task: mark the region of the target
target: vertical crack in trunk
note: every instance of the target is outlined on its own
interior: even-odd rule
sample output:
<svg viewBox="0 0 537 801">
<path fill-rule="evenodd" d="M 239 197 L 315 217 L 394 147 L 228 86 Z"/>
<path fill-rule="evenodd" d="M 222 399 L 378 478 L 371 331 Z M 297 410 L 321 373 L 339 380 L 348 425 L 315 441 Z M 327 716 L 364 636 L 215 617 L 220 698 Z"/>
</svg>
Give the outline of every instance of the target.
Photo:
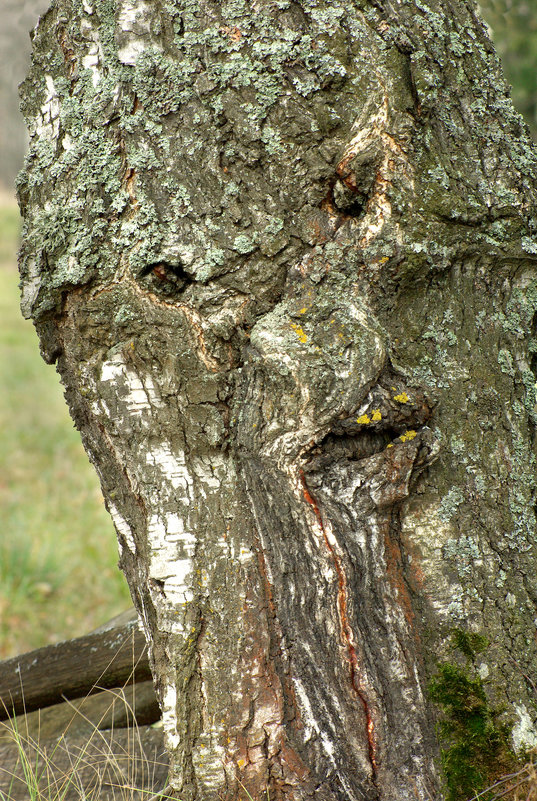
<svg viewBox="0 0 537 801">
<path fill-rule="evenodd" d="M 337 607 L 341 626 L 341 636 L 348 652 L 349 660 L 351 685 L 357 694 L 363 708 L 366 722 L 366 734 L 368 746 L 368 754 L 372 773 L 371 780 L 376 787 L 377 781 L 377 763 L 376 758 L 377 746 L 375 740 L 375 727 L 369 703 L 361 684 L 359 661 L 353 641 L 354 634 L 348 618 L 347 607 L 347 578 L 339 556 L 331 543 L 325 528 L 321 513 L 317 503 L 308 488 L 304 471 L 300 468 L 299 473 L 302 486 L 304 499 L 312 508 L 325 543 L 332 557 L 338 581 Z"/>
</svg>

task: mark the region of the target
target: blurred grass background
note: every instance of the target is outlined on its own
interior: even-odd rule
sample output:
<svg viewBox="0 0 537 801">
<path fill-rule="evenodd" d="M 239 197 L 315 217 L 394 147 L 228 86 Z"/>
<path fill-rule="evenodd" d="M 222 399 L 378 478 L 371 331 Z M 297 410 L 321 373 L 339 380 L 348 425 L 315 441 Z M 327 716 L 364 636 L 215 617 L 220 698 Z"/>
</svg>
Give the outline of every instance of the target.
<svg viewBox="0 0 537 801">
<path fill-rule="evenodd" d="M 0 387 L 0 619 L 0 658 L 63 639 L 85 633 L 129 606 L 130 600 L 125 581 L 116 566 L 117 550 L 113 526 L 103 504 L 96 474 L 88 461 L 68 413 L 57 374 L 41 360 L 34 327 L 20 315 L 16 254 L 19 232 L 19 212 L 14 200 L 4 192 L 0 197 Z"/>
<path fill-rule="evenodd" d="M 478 0 L 483 17 L 488 25 L 497 51 L 501 59 L 508 82 L 512 85 L 512 98 L 517 109 L 523 115 L 531 130 L 533 137 L 537 142 L 537 0 Z"/>
<path fill-rule="evenodd" d="M 129 606 L 130 600 L 124 579 L 116 567 L 117 555 L 114 530 L 103 504 L 97 481 L 68 415 L 57 374 L 41 360 L 34 328 L 20 316 L 16 255 L 19 226 L 18 212 L 11 189 L 25 150 L 25 130 L 18 111 L 16 84 L 25 76 L 29 54 L 29 31 L 50 0 L 0 0 L 0 109 L 0 301 L 0 543 L 0 658 L 65 638 L 83 634 Z M 481 0 L 480 5 L 513 88 L 513 100 L 537 139 L 537 0 Z"/>
</svg>

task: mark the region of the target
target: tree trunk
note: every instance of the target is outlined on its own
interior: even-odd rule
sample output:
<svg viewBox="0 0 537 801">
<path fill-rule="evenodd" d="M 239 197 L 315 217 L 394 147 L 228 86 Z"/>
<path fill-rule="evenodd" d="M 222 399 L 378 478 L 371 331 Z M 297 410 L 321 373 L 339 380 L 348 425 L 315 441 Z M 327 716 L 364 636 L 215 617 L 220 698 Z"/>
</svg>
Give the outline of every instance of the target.
<svg viewBox="0 0 537 801">
<path fill-rule="evenodd" d="M 32 145 L 18 188 L 25 222 L 21 262 L 24 313 L 35 320 L 45 360 L 57 363 L 73 418 L 99 476 L 119 536 L 120 560 L 144 626 L 172 764 L 171 783 L 183 801 L 254 798 L 336 801 L 466 798 L 515 764 L 517 751 L 537 744 L 536 668 L 535 481 L 537 254 L 536 154 L 501 76 L 495 53 L 471 0 L 355 0 L 137 0 L 57 0 L 36 29 L 32 71 L 21 92 Z"/>
</svg>

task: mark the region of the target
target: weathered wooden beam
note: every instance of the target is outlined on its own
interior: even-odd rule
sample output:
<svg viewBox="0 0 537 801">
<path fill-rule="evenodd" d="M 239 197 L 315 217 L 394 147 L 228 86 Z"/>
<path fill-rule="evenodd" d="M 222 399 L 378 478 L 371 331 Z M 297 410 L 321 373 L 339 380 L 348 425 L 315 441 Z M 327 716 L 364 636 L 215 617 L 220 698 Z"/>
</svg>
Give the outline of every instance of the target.
<svg viewBox="0 0 537 801">
<path fill-rule="evenodd" d="M 145 638 L 133 622 L 124 626 L 44 647 L 10 659 L 0 663 L 0 719 L 56 704 L 65 699 L 72 699 L 98 692 L 102 690 L 151 679 Z"/>
<path fill-rule="evenodd" d="M 24 739 L 37 741 L 58 738 L 67 733 L 71 736 L 84 734 L 91 735 L 97 730 L 112 730 L 152 725 L 160 719 L 161 713 L 152 681 L 146 681 L 119 688 L 108 689 L 92 695 L 66 701 L 12 717 L 7 721 L 0 721 L 0 747 L 13 741 L 13 730 L 17 731 Z"/>
</svg>

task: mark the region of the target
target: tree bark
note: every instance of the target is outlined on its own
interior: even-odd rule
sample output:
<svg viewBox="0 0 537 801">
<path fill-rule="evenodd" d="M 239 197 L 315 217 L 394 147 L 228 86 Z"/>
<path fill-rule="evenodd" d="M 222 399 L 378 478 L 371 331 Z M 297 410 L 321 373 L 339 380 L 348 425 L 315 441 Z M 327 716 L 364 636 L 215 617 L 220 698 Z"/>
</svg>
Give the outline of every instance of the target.
<svg viewBox="0 0 537 801">
<path fill-rule="evenodd" d="M 536 154 L 503 80 L 494 51 L 471 0 L 355 0 L 172 0 L 57 0 L 36 30 L 32 71 L 21 92 L 32 145 L 18 188 L 25 224 L 21 257 L 23 312 L 35 321 L 45 360 L 57 363 L 71 412 L 99 476 L 118 535 L 121 562 L 145 630 L 172 763 L 171 784 L 183 801 L 258 798 L 334 801 L 464 798 L 494 779 L 520 749 L 537 744 L 536 670 L 535 481 L 537 255 Z"/>
</svg>

